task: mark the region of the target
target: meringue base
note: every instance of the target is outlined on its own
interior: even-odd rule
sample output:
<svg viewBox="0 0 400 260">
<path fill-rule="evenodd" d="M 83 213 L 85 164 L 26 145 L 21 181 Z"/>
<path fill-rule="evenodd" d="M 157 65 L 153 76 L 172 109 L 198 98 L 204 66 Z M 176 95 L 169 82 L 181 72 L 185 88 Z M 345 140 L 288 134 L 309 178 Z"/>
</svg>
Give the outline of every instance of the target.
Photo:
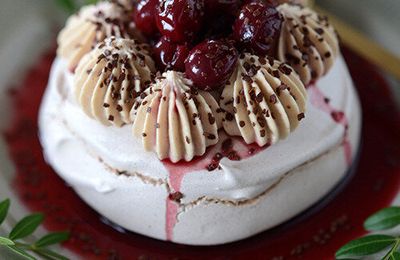
<svg viewBox="0 0 400 260">
<path fill-rule="evenodd" d="M 72 91 L 72 75 L 68 72 L 66 62 L 58 59 L 54 63 L 48 87 L 43 100 L 39 119 L 40 137 L 46 159 L 55 170 L 79 195 L 89 205 L 102 215 L 125 229 L 157 239 L 192 245 L 216 245 L 240 240 L 269 229 L 286 221 L 308 208 L 330 192 L 342 179 L 350 167 L 359 143 L 361 120 L 359 101 L 344 61 L 341 57 L 329 73 L 308 90 L 310 97 L 306 117 L 298 129 L 286 139 L 250 157 L 237 161 L 230 161 L 225 158 L 220 162 L 221 169 L 211 172 L 185 164 L 180 171 L 185 172 L 178 186 L 167 166 L 154 154 L 143 150 L 141 142 L 132 136 L 131 126 L 127 125 L 121 128 L 104 126 L 84 114 L 75 100 Z M 168 199 L 171 191 L 180 191 L 184 197 L 178 202 L 172 202 Z M 332 114 L 341 110 L 343 118 L 333 120 Z M 171 202 L 176 209 L 171 211 Z"/>
</svg>

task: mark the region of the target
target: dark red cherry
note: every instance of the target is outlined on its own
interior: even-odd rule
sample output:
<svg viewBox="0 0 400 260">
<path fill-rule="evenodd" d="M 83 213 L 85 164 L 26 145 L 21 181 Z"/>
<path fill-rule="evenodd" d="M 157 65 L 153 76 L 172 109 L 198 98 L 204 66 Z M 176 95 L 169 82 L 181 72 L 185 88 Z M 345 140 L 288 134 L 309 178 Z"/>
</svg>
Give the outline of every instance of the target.
<svg viewBox="0 0 400 260">
<path fill-rule="evenodd" d="M 155 20 L 156 10 L 156 8 L 158 4 L 158 0 L 140 0 L 137 4 L 136 8 L 134 11 L 134 21 L 138 29 L 143 33 L 148 36 L 152 36 L 154 34 L 158 31 Z"/>
<path fill-rule="evenodd" d="M 203 36 L 204 35 L 203 39 L 218 39 L 231 37 L 232 33 L 232 25 L 236 17 L 229 15 L 219 14 L 221 15 L 216 15 L 205 23 L 204 30 L 201 32 Z"/>
<path fill-rule="evenodd" d="M 204 16 L 204 0 L 161 0 L 157 8 L 156 20 L 158 28 L 162 35 L 167 36 L 171 41 L 180 43 L 181 42 L 191 42 L 195 38 L 196 34 L 202 27 Z"/>
<path fill-rule="evenodd" d="M 236 14 L 239 10 L 241 4 L 241 0 L 204 0 L 205 7 L 205 11 L 206 15 L 213 14 L 225 14 L 236 15 Z"/>
<path fill-rule="evenodd" d="M 254 2 L 243 6 L 238 17 L 235 22 L 233 36 L 240 46 L 245 49 L 259 55 L 274 55 L 280 32 L 282 21 L 282 17 L 275 7 L 267 4 L 263 4 L 259 2 Z"/>
<path fill-rule="evenodd" d="M 206 40 L 193 48 L 190 53 L 185 65 L 186 69 L 185 72 L 187 77 L 192 80 L 195 86 L 204 90 L 213 90 L 221 86 L 227 82 L 231 75 L 235 67 L 238 57 L 238 53 L 231 43 L 225 40 Z"/>
<path fill-rule="evenodd" d="M 255 3 L 256 2 L 270 5 L 275 6 L 277 6 L 281 3 L 279 2 L 284 2 L 284 0 L 243 0 L 242 3 L 243 6 L 251 3 Z"/>
<path fill-rule="evenodd" d="M 160 69 L 162 70 L 169 69 L 173 69 L 179 71 L 185 71 L 185 61 L 189 54 L 189 47 L 185 44 L 179 45 L 170 41 L 167 37 L 163 36 L 159 41 L 153 48 L 154 56 Z"/>
<path fill-rule="evenodd" d="M 205 0 L 205 13 L 207 17 L 205 21 L 203 34 L 205 39 L 215 39 L 224 38 L 232 34 L 232 25 L 235 20 L 240 9 L 241 4 L 241 0 Z"/>
</svg>

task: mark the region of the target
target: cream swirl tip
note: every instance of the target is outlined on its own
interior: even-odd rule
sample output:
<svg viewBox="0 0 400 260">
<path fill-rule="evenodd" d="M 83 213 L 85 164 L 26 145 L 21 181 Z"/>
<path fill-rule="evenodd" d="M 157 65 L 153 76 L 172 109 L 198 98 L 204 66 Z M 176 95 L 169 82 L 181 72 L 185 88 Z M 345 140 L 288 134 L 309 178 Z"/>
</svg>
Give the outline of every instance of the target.
<svg viewBox="0 0 400 260">
<path fill-rule="evenodd" d="M 220 103 L 221 108 L 225 111 L 225 117 L 223 120 L 223 127 L 228 134 L 234 136 L 242 136 L 247 144 L 256 143 L 260 146 L 270 145 L 288 136 L 290 132 L 296 129 L 300 120 L 304 118 L 306 106 L 307 95 L 305 87 L 291 67 L 270 57 L 267 58 L 246 54 L 240 58 L 236 69 L 227 85 L 225 87 L 221 96 Z"/>
<path fill-rule="evenodd" d="M 74 71 L 79 62 L 82 57 L 104 39 L 112 36 L 130 39 L 142 40 L 142 36 L 135 27 L 135 25 L 128 10 L 122 4 L 115 2 L 101 2 L 95 5 L 83 6 L 78 13 L 73 15 L 67 20 L 65 28 L 59 33 L 57 41 L 58 43 L 57 55 L 68 61 L 68 66 L 71 71 Z"/>
<path fill-rule="evenodd" d="M 339 42 L 335 30 L 329 23 L 327 17 L 318 14 L 310 8 L 297 5 L 283 4 L 277 7 L 278 11 L 282 14 L 284 20 L 282 25 L 280 38 L 278 45 L 278 56 L 279 60 L 289 63 L 299 75 L 304 84 L 308 84 L 313 81 L 317 80 L 328 72 L 333 65 L 335 60 L 339 53 Z"/>
<path fill-rule="evenodd" d="M 145 150 L 155 152 L 160 160 L 169 159 L 175 163 L 181 160 L 190 161 L 196 156 L 201 156 L 206 152 L 206 148 L 216 144 L 219 138 L 218 131 L 221 121 L 221 112 L 217 102 L 211 94 L 207 92 L 194 89 L 191 81 L 185 78 L 183 74 L 175 71 L 167 71 L 162 76 L 157 78 L 156 82 L 141 95 L 141 100 L 138 100 L 133 107 L 131 114 L 133 121 L 133 135 L 142 139 Z"/>
<path fill-rule="evenodd" d="M 130 116 L 130 111 L 134 102 L 150 83 L 153 77 L 155 70 L 155 65 L 147 50 L 148 45 L 140 44 L 133 40 L 111 37 L 96 46 L 96 48 L 84 56 L 78 66 L 74 78 L 74 90 L 76 99 L 86 114 L 105 125 L 112 125 L 121 126 L 124 124 L 131 123 Z"/>
</svg>

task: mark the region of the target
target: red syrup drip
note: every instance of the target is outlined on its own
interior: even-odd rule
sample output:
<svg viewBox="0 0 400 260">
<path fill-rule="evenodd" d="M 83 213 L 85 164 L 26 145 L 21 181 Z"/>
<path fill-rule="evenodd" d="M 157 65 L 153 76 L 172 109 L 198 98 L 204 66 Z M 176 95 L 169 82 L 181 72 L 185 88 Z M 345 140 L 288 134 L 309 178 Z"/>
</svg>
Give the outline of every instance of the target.
<svg viewBox="0 0 400 260">
<path fill-rule="evenodd" d="M 352 147 L 348 137 L 348 120 L 344 112 L 338 110 L 331 106 L 328 98 L 324 96 L 323 91 L 314 84 L 307 87 L 310 94 L 310 100 L 312 105 L 330 115 L 334 122 L 344 127 L 344 134 L 342 144 L 344 151 L 346 163 L 350 166 L 352 163 Z"/>
<path fill-rule="evenodd" d="M 171 188 L 171 194 L 168 195 L 166 201 L 166 236 L 168 241 L 172 241 L 173 237 L 173 229 L 176 224 L 179 207 L 177 201 L 174 201 L 172 194 L 175 193 L 181 194 L 180 190 L 182 182 L 186 174 L 200 170 L 204 170 L 212 161 L 212 154 L 216 154 L 218 153 L 233 160 L 237 160 L 249 158 L 267 147 L 260 148 L 257 144 L 247 145 L 242 139 L 230 139 L 224 135 L 219 142 L 219 149 L 213 149 L 207 152 L 204 156 L 189 163 L 179 163 L 175 164 L 168 161 L 164 162 L 164 165 L 167 169 L 169 173 L 169 180 Z M 332 107 L 328 98 L 324 96 L 323 92 L 314 84 L 307 87 L 307 88 L 311 95 L 311 102 L 314 106 L 330 115 L 335 122 L 343 126 L 345 130 L 342 144 L 344 151 L 346 163 L 349 167 L 352 163 L 352 149 L 351 144 L 348 138 L 348 121 L 345 113 Z M 231 148 L 227 149 L 230 151 L 223 151 L 224 147 L 220 148 L 221 144 L 223 146 L 225 140 L 232 140 Z M 218 163 L 218 161 L 213 163 Z"/>
<path fill-rule="evenodd" d="M 169 174 L 169 178 L 170 192 L 166 199 L 166 225 L 165 227 L 166 237 L 168 241 L 173 241 L 173 230 L 177 222 L 177 218 L 179 207 L 179 203 L 182 196 L 185 196 L 181 192 L 182 181 L 187 174 L 202 170 L 208 170 L 211 172 L 217 169 L 220 161 L 224 158 L 231 160 L 239 160 L 248 158 L 255 155 L 259 152 L 268 147 L 269 146 L 261 147 L 255 144 L 246 144 L 243 140 L 226 136 L 221 129 L 220 134 L 220 139 L 217 145 L 207 150 L 204 156 L 196 158 L 190 162 L 183 162 L 173 163 L 168 160 L 162 161 Z M 210 167 L 211 165 L 215 165 L 215 167 Z M 218 173 L 209 173 L 213 175 Z"/>
<path fill-rule="evenodd" d="M 389 205 L 400 189 L 400 117 L 387 84 L 376 68 L 345 48 L 343 52 L 360 95 L 364 115 L 363 120 L 362 148 L 359 165 L 354 178 L 339 195 L 325 207 L 306 219 L 288 228 L 278 228 L 238 242 L 220 246 L 206 247 L 185 246 L 159 241 L 129 232 L 121 233 L 102 222 L 100 216 L 82 201 L 57 175 L 44 161 L 37 131 L 37 113 L 48 79 L 50 67 L 54 56 L 53 52 L 40 60 L 23 81 L 19 89 L 11 91 L 13 102 L 13 119 L 8 130 L 4 134 L 9 154 L 15 165 L 15 177 L 13 181 L 13 189 L 25 206 L 32 211 L 39 211 L 45 214 L 45 226 L 49 231 L 66 230 L 71 231 L 71 239 L 62 245 L 84 259 L 273 259 L 334 259 L 334 252 L 347 241 L 365 233 L 362 224 L 366 217 L 379 209 Z M 17 207 L 16 200 L 13 207 Z"/>
</svg>

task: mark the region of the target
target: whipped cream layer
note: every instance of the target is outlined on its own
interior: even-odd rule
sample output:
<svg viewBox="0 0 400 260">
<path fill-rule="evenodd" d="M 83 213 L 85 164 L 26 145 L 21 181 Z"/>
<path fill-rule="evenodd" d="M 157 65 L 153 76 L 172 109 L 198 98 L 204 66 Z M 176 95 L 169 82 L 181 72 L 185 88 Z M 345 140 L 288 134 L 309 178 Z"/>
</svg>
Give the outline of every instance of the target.
<svg viewBox="0 0 400 260">
<path fill-rule="evenodd" d="M 159 239 L 194 245 L 209 245 L 225 243 L 245 238 L 282 223 L 310 206 L 330 191 L 343 177 L 350 165 L 358 146 L 361 122 L 359 102 L 346 66 L 340 57 L 330 72 L 308 90 L 309 100 L 306 116 L 296 131 L 283 141 L 240 161 L 233 161 L 223 158 L 220 162 L 220 168 L 211 172 L 197 160 L 190 163 L 176 165 L 160 161 L 155 153 L 145 151 L 140 138 L 133 138 L 130 124 L 120 128 L 105 126 L 86 116 L 75 100 L 72 88 L 72 77 L 65 62 L 59 59 L 55 60 L 40 113 L 41 140 L 47 160 L 61 177 L 66 180 L 89 205 L 113 222 L 129 230 Z M 245 145 L 236 141 L 236 150 L 241 151 Z M 168 199 L 178 192 L 174 202 Z"/>
</svg>

